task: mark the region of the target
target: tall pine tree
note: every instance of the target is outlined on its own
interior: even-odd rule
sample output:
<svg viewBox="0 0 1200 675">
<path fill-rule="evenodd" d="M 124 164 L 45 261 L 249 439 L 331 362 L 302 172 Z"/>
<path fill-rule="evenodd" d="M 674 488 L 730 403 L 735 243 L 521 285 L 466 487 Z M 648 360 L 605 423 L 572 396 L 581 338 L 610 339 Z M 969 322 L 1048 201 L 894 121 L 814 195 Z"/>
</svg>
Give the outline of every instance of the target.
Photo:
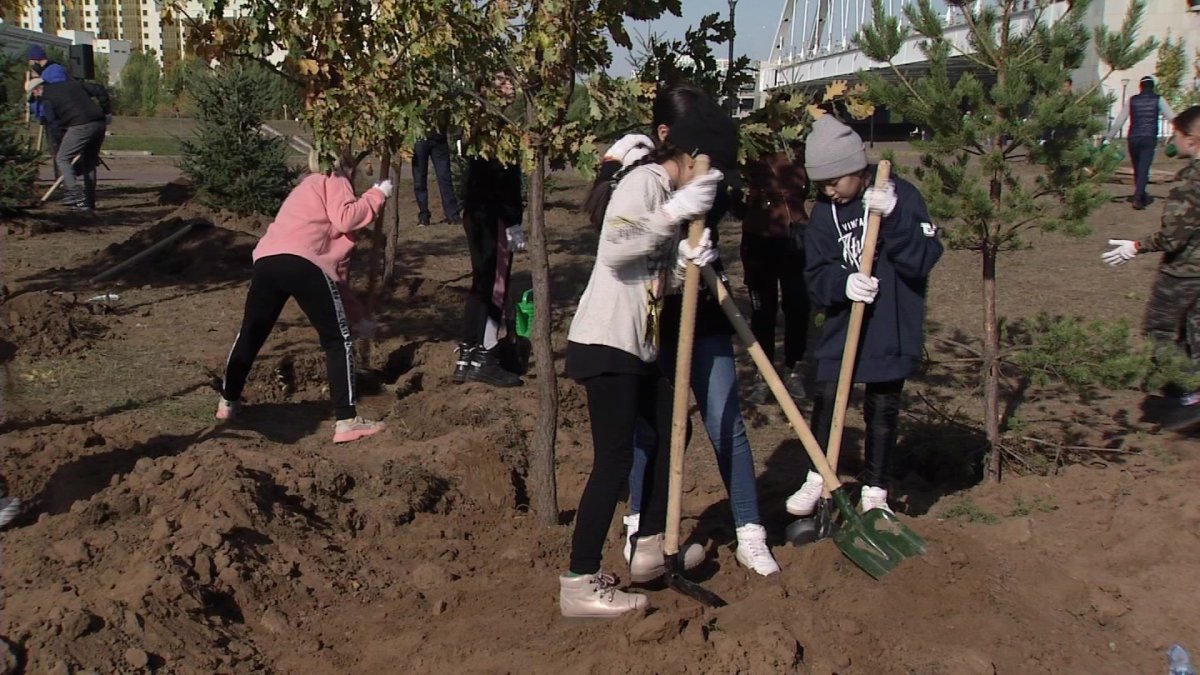
<svg viewBox="0 0 1200 675">
<path fill-rule="evenodd" d="M 890 66 L 883 73 L 860 73 L 874 100 L 928 132 L 928 139 L 914 142 L 922 157 L 916 171 L 933 216 L 939 219 L 949 244 L 979 252 L 983 301 L 983 343 L 981 349 L 985 432 L 991 449 L 990 478 L 999 480 L 1002 420 L 1000 321 L 995 300 L 999 255 L 1024 246 L 1022 235 L 1036 229 L 1080 237 L 1088 232 L 1087 217 L 1110 199 L 1101 184 L 1116 167 L 1116 156 L 1092 145 L 1091 136 L 1102 131 L 1109 104 L 1097 83 L 1081 91 L 1066 86 L 1071 73 L 1083 64 L 1091 39 L 1108 72 L 1130 68 L 1157 48 L 1154 39 L 1138 44 L 1136 32 L 1145 8 L 1145 0 L 1133 0 L 1120 32 L 1101 26 L 1090 37 L 1084 23 L 1091 0 L 1073 0 L 1059 19 L 1046 15 L 1052 3 L 1038 3 L 1029 14 L 1021 0 L 998 0 L 989 4 L 954 2 L 970 33 L 966 52 L 946 36 L 941 14 L 926 0 L 905 7 L 906 27 L 895 17 L 886 16 L 882 0 L 872 0 L 873 20 L 855 40 L 866 56 Z M 911 29 L 923 39 L 919 46 L 928 60 L 928 70 L 919 78 L 912 77 L 893 63 Z M 964 61 L 971 67 L 959 77 L 952 77 L 952 66 Z"/>
<path fill-rule="evenodd" d="M 300 172 L 288 162 L 288 148 L 282 139 L 265 136 L 260 129 L 270 102 L 264 94 L 268 85 L 265 73 L 230 64 L 193 79 L 197 124 L 196 137 L 183 140 L 182 172 L 196 187 L 202 202 L 215 208 L 226 208 L 243 215 L 253 213 L 274 214 L 294 184 Z"/>
</svg>

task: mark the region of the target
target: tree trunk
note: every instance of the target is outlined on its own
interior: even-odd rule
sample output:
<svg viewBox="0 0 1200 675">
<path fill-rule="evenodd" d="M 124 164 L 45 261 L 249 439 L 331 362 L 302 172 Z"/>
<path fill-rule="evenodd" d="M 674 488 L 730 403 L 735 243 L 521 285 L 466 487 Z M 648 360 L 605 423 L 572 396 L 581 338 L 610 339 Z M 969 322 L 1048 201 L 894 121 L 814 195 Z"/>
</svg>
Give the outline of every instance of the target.
<svg viewBox="0 0 1200 675">
<path fill-rule="evenodd" d="M 991 481 L 998 482 L 1001 477 L 999 367 L 999 330 L 996 300 L 996 264 L 998 251 L 994 243 L 986 242 L 982 249 L 983 267 L 984 336 L 983 353 L 983 372 L 985 419 L 985 429 L 990 451 L 988 476 Z"/>
<path fill-rule="evenodd" d="M 386 241 L 382 274 L 382 287 L 386 289 L 391 288 L 394 281 L 400 224 L 400 218 L 398 206 L 398 199 L 389 199 L 384 210 L 383 221 L 386 234 Z M 399 170 L 394 173 L 399 178 Z"/>
<path fill-rule="evenodd" d="M 532 276 L 535 313 L 532 329 L 532 347 L 538 391 L 538 410 L 529 461 L 529 478 L 528 487 L 536 522 L 544 526 L 557 526 L 559 517 L 555 468 L 555 453 L 559 396 L 551 342 L 551 303 L 549 291 L 550 281 L 545 216 L 546 159 L 544 145 L 539 138 L 534 138 L 535 163 L 528 191 L 530 205 L 529 252 Z M 528 113 L 531 123 L 533 113 Z"/>
<path fill-rule="evenodd" d="M 384 209 L 376 219 L 368 267 L 368 281 L 365 308 L 368 317 L 373 317 L 379 302 L 378 291 L 383 244 L 383 227 L 386 217 L 388 205 L 394 206 L 394 201 L 390 196 Z M 379 181 L 389 180 L 390 174 L 392 153 L 390 147 L 385 147 L 381 153 Z M 371 356 L 371 341 L 367 340 L 362 343 L 361 363 L 366 367 L 370 368 Z"/>
</svg>

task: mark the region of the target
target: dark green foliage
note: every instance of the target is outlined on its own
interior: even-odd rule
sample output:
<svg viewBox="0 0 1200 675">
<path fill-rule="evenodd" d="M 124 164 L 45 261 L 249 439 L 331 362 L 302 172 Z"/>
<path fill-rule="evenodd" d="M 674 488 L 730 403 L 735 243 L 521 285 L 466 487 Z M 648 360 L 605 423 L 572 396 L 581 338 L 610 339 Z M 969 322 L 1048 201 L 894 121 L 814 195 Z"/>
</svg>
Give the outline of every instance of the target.
<svg viewBox="0 0 1200 675">
<path fill-rule="evenodd" d="M 0 105 L 0 215 L 9 215 L 20 209 L 23 204 L 27 203 L 32 185 L 37 172 L 38 157 L 29 144 L 29 136 L 24 132 L 23 113 L 20 105 Z"/>
<path fill-rule="evenodd" d="M 180 168 L 197 189 L 200 199 L 211 207 L 228 209 L 240 214 L 274 214 L 296 181 L 300 171 L 288 165 L 288 149 L 283 140 L 266 136 L 259 131 L 269 105 L 261 93 L 268 82 L 264 73 L 233 65 L 220 68 L 193 80 L 197 125 L 195 138 L 182 140 L 183 156 Z"/>
<path fill-rule="evenodd" d="M 712 49 L 713 45 L 727 42 L 733 35 L 734 27 L 728 20 L 722 20 L 716 13 L 703 16 L 698 26 L 688 28 L 682 40 L 665 40 L 653 34 L 643 43 L 643 52 L 636 61 L 637 75 L 641 81 L 671 84 L 686 82 L 699 86 L 718 100 L 753 82 L 754 75 L 747 57 L 737 57 L 725 73 L 719 70 Z"/>
<path fill-rule="evenodd" d="M 147 52 L 133 51 L 122 71 L 120 83 L 115 92 L 116 112 L 121 115 L 138 116 L 152 116 L 156 114 L 158 106 L 163 98 L 163 86 L 161 69 L 152 51 Z"/>
</svg>

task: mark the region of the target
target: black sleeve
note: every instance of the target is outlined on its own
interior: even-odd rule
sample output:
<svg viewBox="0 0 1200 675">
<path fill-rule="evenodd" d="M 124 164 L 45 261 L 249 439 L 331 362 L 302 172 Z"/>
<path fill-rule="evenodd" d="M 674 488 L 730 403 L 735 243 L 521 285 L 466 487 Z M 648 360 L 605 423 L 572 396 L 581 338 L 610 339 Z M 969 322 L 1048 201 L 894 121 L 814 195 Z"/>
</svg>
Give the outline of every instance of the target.
<svg viewBox="0 0 1200 675">
<path fill-rule="evenodd" d="M 894 212 L 882 221 L 880 231 L 882 247 L 900 275 L 910 279 L 925 279 L 943 254 L 943 247 L 938 238 L 938 228 L 933 223 L 923 198 L 914 186 L 900 183 L 897 187 L 898 204 Z"/>
<path fill-rule="evenodd" d="M 522 198 L 522 174 L 519 165 L 511 165 L 502 168 L 499 183 L 499 194 L 496 195 L 500 216 L 503 220 L 506 227 L 520 225 L 523 219 L 524 206 Z"/>
<path fill-rule="evenodd" d="M 96 83 L 84 81 L 82 85 L 87 94 L 96 100 L 106 115 L 111 114 L 111 104 L 109 95 L 105 87 Z"/>
<path fill-rule="evenodd" d="M 810 298 L 815 303 L 823 307 L 828 307 L 848 301 L 845 294 L 846 281 L 852 271 L 843 264 L 842 254 L 837 234 L 837 227 L 833 220 L 832 210 L 826 202 L 818 202 L 814 207 L 809 223 L 805 230 L 805 277 Z"/>
<path fill-rule="evenodd" d="M 46 130 L 48 138 L 54 146 L 59 145 L 65 131 L 51 101 L 42 98 L 41 105 L 42 114 L 45 120 Z"/>
</svg>

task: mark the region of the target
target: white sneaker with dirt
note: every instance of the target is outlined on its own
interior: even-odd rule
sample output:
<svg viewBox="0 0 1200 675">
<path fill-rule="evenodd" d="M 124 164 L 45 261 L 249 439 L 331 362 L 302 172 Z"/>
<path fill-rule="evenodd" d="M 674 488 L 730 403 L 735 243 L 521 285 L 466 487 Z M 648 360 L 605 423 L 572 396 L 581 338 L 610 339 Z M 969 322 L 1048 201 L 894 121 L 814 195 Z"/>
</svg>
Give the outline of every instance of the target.
<svg viewBox="0 0 1200 675">
<path fill-rule="evenodd" d="M 20 513 L 21 509 L 21 504 L 20 500 L 14 497 L 0 498 L 0 528 L 3 528 L 13 521 Z"/>
<path fill-rule="evenodd" d="M 568 574 L 560 575 L 560 610 L 563 616 L 569 618 L 611 618 L 635 611 L 645 611 L 648 606 L 648 599 L 644 595 L 622 591 L 617 588 L 617 578 L 613 575 L 602 571 L 594 574 L 574 576 Z"/>
<path fill-rule="evenodd" d="M 861 492 L 860 507 L 863 514 L 875 509 L 881 509 L 894 514 L 894 512 L 888 504 L 887 499 L 888 491 L 882 488 L 868 486 L 864 486 Z"/>
<path fill-rule="evenodd" d="M 635 583 L 645 583 L 653 581 L 665 575 L 664 534 L 660 533 L 656 535 L 635 538 L 630 564 L 631 581 Z M 693 544 L 680 551 L 679 555 L 683 562 L 684 571 L 690 570 L 700 565 L 705 559 L 704 548 L 698 544 Z"/>
<path fill-rule="evenodd" d="M 226 421 L 234 419 L 240 410 L 241 404 L 237 401 L 230 401 L 220 396 L 215 416 L 216 420 Z"/>
<path fill-rule="evenodd" d="M 749 523 L 736 529 L 737 547 L 735 556 L 738 563 L 762 576 L 767 576 L 780 572 L 780 568 L 766 543 L 766 530 L 761 524 Z"/>
<path fill-rule="evenodd" d="M 788 513 L 797 516 L 811 516 L 824 490 L 823 479 L 820 474 L 810 470 L 802 487 L 788 498 L 786 502 L 786 509 Z"/>
<path fill-rule="evenodd" d="M 333 439 L 334 443 L 341 443 L 350 442 L 371 436 L 385 429 L 387 424 L 379 421 L 368 420 L 359 416 L 351 419 L 339 420 L 335 423 Z"/>
<path fill-rule="evenodd" d="M 623 517 L 623 523 L 625 527 L 623 552 L 626 563 L 630 563 L 632 551 L 632 543 L 631 538 L 637 533 L 640 519 L 640 514 L 635 513 Z"/>
</svg>

